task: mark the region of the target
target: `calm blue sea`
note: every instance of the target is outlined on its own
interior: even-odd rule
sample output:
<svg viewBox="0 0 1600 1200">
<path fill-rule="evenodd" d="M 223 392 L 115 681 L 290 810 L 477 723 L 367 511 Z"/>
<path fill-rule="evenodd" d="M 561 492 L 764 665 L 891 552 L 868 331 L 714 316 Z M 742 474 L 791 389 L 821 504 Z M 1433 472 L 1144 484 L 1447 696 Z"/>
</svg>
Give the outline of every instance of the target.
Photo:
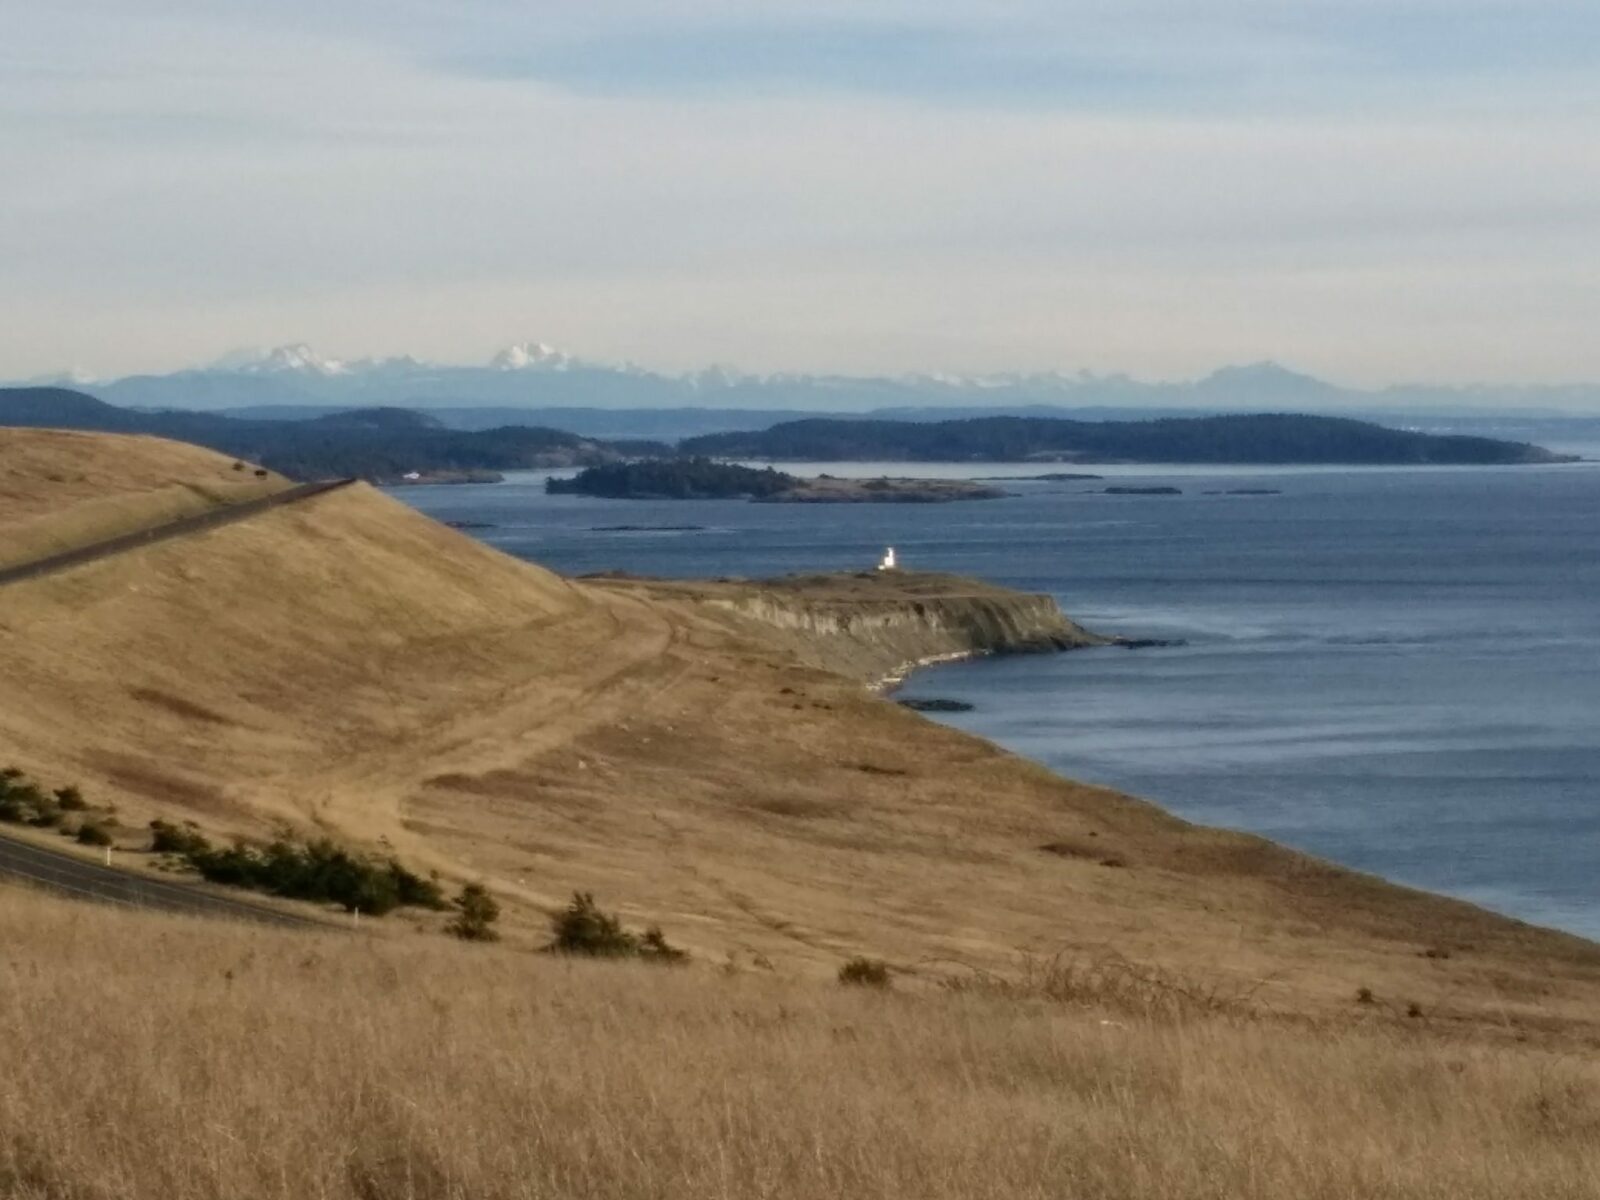
<svg viewBox="0 0 1600 1200">
<path fill-rule="evenodd" d="M 976 708 L 948 720 L 1076 778 L 1114 785 L 1200 822 L 1249 830 L 1364 870 L 1600 939 L 1600 464 L 1537 468 L 1108 470 L 1115 483 L 1180 486 L 1180 497 L 1103 496 L 1100 482 L 1010 482 L 1007 500 L 938 506 L 784 506 L 729 502 L 633 502 L 545 496 L 540 473 L 521 474 L 502 484 L 404 489 L 395 494 L 439 519 L 491 523 L 473 532 L 497 547 L 569 574 L 614 569 L 671 577 L 742 576 L 869 567 L 889 543 L 910 567 L 975 574 L 1006 585 L 1052 593 L 1079 622 L 1106 633 L 1185 640 L 1181 647 L 993 659 L 921 672 L 904 694 L 964 699 Z M 1015 475 L 1020 469 L 967 464 L 937 469 L 948 476 Z M 694 532 L 599 532 L 614 525 L 703 525 Z M 871 465 L 816 465 L 837 475 L 882 473 Z M 1230 488 L 1280 488 L 1279 496 L 1208 495 Z"/>
</svg>

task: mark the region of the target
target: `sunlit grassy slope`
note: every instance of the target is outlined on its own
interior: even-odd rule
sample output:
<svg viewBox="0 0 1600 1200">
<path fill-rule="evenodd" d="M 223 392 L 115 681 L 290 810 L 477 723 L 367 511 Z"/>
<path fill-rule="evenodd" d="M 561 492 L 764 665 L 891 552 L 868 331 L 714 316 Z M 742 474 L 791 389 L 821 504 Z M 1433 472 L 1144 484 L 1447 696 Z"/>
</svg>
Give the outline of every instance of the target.
<svg viewBox="0 0 1600 1200">
<path fill-rule="evenodd" d="M 289 481 L 269 473 L 258 476 L 255 469 L 202 449 L 148 437 L 114 437 L 59 430 L 0 429 L 0 567 L 20 563 L 281 490 Z"/>
<path fill-rule="evenodd" d="M 657 922 L 701 959 L 769 964 L 780 975 L 830 976 L 842 959 L 864 952 L 891 960 L 903 986 L 927 985 L 966 964 L 1007 969 L 1019 953 L 1114 954 L 1253 997 L 1272 1011 L 1345 1015 L 1363 986 L 1387 1004 L 1419 1004 L 1435 1028 L 1483 1027 L 1537 1040 L 1591 1037 L 1600 997 L 1600 951 L 1586 943 L 1340 870 L 1248 837 L 1192 827 L 1136 800 L 1072 782 L 871 695 L 856 679 L 802 665 L 791 639 L 763 639 L 759 622 L 692 598 L 575 582 L 501 555 L 360 485 L 241 523 L 0 590 L 0 754 L 51 784 L 73 782 L 117 804 L 130 850 L 149 817 L 193 818 L 214 835 L 264 835 L 280 824 L 399 856 L 454 880 L 483 879 L 506 903 L 513 946 L 541 937 L 545 912 L 576 889 L 592 890 L 634 923 Z M 227 476 L 230 464 L 205 452 L 136 440 L 149 479 Z M 11 511 L 49 519 L 41 486 L 16 488 Z M 74 438 L 41 474 L 69 472 L 84 451 Z M 99 437 L 94 462 L 120 462 L 127 439 Z"/>
</svg>

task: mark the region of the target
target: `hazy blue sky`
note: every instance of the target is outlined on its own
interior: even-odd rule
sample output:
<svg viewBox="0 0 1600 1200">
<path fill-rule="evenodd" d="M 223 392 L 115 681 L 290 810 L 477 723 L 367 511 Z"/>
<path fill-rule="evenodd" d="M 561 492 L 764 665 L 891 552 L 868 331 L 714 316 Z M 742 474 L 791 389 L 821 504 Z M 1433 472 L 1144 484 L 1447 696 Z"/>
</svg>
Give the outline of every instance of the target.
<svg viewBox="0 0 1600 1200">
<path fill-rule="evenodd" d="M 674 370 L 723 361 L 754 369 L 884 370 L 1121 369 L 1151 377 L 1193 376 L 1225 362 L 1271 357 L 1345 382 L 1600 379 L 1600 5 L 1593 0 L 853 0 L 530 3 L 525 0 L 0 0 L 0 378 L 81 365 L 104 374 L 178 367 L 242 346 L 304 340 L 343 356 L 407 352 L 469 362 L 523 338 Z"/>
</svg>

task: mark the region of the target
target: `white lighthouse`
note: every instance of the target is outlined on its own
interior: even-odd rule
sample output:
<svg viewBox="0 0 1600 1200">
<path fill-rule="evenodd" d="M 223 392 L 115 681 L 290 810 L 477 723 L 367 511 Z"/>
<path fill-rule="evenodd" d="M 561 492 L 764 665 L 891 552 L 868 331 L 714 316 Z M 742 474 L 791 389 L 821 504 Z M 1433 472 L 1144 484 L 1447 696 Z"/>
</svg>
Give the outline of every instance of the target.
<svg viewBox="0 0 1600 1200">
<path fill-rule="evenodd" d="M 891 571 L 897 569 L 896 552 L 892 546 L 886 548 L 882 558 L 878 564 L 876 569 L 879 571 Z"/>
</svg>

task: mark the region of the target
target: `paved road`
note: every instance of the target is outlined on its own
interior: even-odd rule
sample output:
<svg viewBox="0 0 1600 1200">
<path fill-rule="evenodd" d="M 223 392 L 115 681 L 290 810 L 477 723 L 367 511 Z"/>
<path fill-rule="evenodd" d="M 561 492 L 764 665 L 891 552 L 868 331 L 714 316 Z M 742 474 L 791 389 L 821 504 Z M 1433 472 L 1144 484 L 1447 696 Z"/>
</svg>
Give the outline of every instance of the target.
<svg viewBox="0 0 1600 1200">
<path fill-rule="evenodd" d="M 215 895 L 183 884 L 157 880 L 112 868 L 0 835 L 0 878 L 18 879 L 58 893 L 134 907 L 302 928 L 330 928 L 322 922 Z M 47 575 L 142 547 L 238 522 L 266 511 L 301 501 L 352 484 L 353 479 L 304 483 L 264 498 L 236 504 L 82 547 L 28 563 L 0 569 L 0 586 Z"/>
<path fill-rule="evenodd" d="M 243 920 L 303 929 L 333 928 L 323 922 L 220 896 L 181 883 L 158 880 L 103 865 L 0 835 L 0 878 L 17 879 L 59 894 L 131 907 L 234 920 Z"/>
<path fill-rule="evenodd" d="M 81 547 L 42 559 L 0 569 L 0 586 L 42 576 L 116 555 L 133 549 L 231 524 L 273 509 L 305 500 L 356 482 L 352 478 L 301 484 L 263 498 L 243 502 Z"/>
</svg>

